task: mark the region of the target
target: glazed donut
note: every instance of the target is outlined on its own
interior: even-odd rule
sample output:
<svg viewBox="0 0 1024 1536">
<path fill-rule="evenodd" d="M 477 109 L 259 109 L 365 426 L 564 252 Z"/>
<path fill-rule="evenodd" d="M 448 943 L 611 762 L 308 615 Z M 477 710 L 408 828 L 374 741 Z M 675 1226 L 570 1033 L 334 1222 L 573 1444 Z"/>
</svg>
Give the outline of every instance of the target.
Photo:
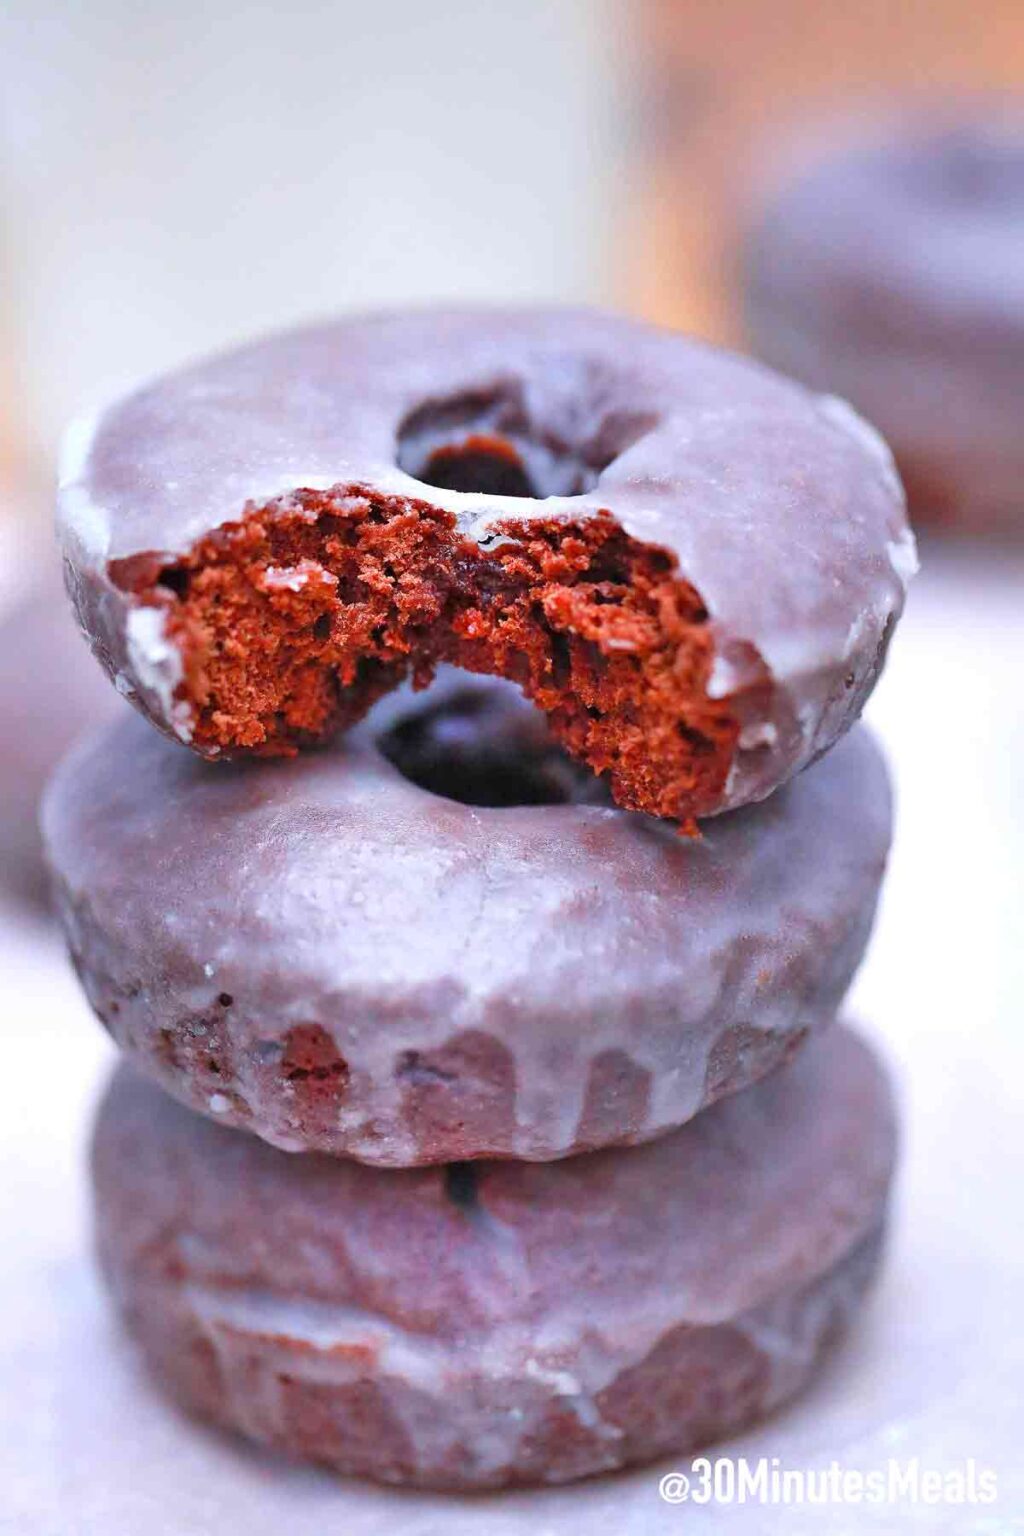
<svg viewBox="0 0 1024 1536">
<path fill-rule="evenodd" d="M 110 1289 L 160 1382 L 193 1413 L 336 1470 L 389 1482 L 464 1489 L 567 1480 L 692 1449 L 741 1428 L 793 1396 L 850 1318 L 878 1261 L 894 1155 L 894 1121 L 887 1082 L 875 1058 L 854 1034 L 838 1027 L 803 1051 L 790 1068 L 713 1107 L 681 1130 L 646 1146 L 538 1165 L 509 1162 L 394 1172 L 316 1156 L 292 1157 L 184 1110 L 123 1067 L 101 1107 L 92 1156 L 99 1254 Z"/>
<path fill-rule="evenodd" d="M 1024 397 L 1024 112 L 1000 113 L 994 106 L 984 112 L 918 114 L 853 134 L 777 190 L 748 237 L 744 263 L 747 328 L 755 348 L 766 360 L 816 387 L 833 389 L 847 397 L 883 431 L 897 458 L 915 519 L 982 528 L 1024 526 L 1024 435 L 1021 431 L 1021 402 Z"/>
<path fill-rule="evenodd" d="M 878 673 L 915 559 L 900 486 L 885 446 L 843 403 L 816 397 L 752 364 L 637 322 L 590 312 L 530 310 L 391 315 L 311 327 L 262 341 L 156 382 L 70 435 L 59 512 L 69 589 L 95 649 L 115 682 L 161 726 L 205 756 L 290 753 L 351 723 L 405 675 L 423 684 L 439 661 L 512 679 L 546 712 L 561 743 L 608 780 L 619 805 L 686 821 L 761 798 L 831 745 L 856 717 Z"/>
<path fill-rule="evenodd" d="M 425 695 L 395 694 L 331 749 L 282 762 L 208 766 L 127 713 L 115 730 L 83 745 L 60 769 L 45 800 L 44 829 L 60 915 L 79 976 L 100 1019 L 141 1068 L 184 1102 L 290 1150 L 320 1150 L 390 1167 L 492 1156 L 540 1159 L 657 1136 L 781 1063 L 806 1033 L 830 1022 L 866 944 L 891 834 L 886 768 L 863 729 L 765 803 L 714 820 L 702 840 L 680 838 L 671 824 L 615 809 L 599 782 L 550 744 L 540 715 L 510 686 L 456 676 Z"/>
</svg>

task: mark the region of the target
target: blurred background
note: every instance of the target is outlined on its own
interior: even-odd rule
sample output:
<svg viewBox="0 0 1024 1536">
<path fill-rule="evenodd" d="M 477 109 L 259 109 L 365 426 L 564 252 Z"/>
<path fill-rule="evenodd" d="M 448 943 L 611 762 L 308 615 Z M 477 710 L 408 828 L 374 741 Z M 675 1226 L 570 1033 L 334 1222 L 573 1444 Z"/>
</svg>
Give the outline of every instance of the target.
<svg viewBox="0 0 1024 1536">
<path fill-rule="evenodd" d="M 252 1532 L 318 1529 L 342 1507 L 369 1530 L 385 1496 L 327 1486 L 304 1472 L 254 1487 L 239 1454 L 183 1428 L 141 1386 L 91 1287 L 79 1166 L 89 1105 L 110 1053 L 77 993 L 47 919 L 34 833 L 34 804 L 48 765 L 74 732 L 118 704 L 73 630 L 57 578 L 50 525 L 55 451 L 67 417 L 195 354 L 312 314 L 443 300 L 601 302 L 742 347 L 736 243 L 763 167 L 786 136 L 838 111 L 995 88 L 1024 94 L 1024 11 L 1019 0 L 574 0 L 384 0 L 276 5 L 227 0 L 4 0 L 0 8 L 0 789 L 0 995 L 8 1053 L 0 1125 L 5 1170 L 0 1209 L 10 1260 L 0 1273 L 0 1468 L 22 1532 L 211 1531 L 228 1508 Z M 918 1455 L 936 1465 L 969 1455 L 1000 1470 L 1003 1514 L 1022 1513 L 1019 1423 L 1022 1146 L 1020 1132 L 1024 705 L 1024 543 L 965 536 L 924 540 L 924 566 L 869 716 L 885 741 L 898 783 L 899 835 L 875 945 L 851 1007 L 880 1036 L 899 1074 L 908 1130 L 893 1259 L 862 1335 L 827 1380 L 774 1429 L 770 1450 L 804 1466 L 842 1451 L 848 1465 L 873 1465 L 885 1454 Z M 678 1514 L 653 1507 L 643 1474 L 602 1491 L 517 1498 L 502 1530 L 677 1530 Z M 980 1530 L 959 1511 L 931 1510 L 921 1530 Z M 757 1530 L 757 1510 L 735 1511 L 730 1527 Z M 446 1510 L 444 1531 L 463 1530 L 461 1511 Z"/>
</svg>

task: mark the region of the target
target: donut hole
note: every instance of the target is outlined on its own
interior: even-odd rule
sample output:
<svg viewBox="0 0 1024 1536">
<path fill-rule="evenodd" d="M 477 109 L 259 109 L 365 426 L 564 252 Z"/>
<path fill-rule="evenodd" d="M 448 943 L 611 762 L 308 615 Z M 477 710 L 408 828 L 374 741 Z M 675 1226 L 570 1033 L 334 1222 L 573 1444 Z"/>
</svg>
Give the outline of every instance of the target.
<svg viewBox="0 0 1024 1536">
<path fill-rule="evenodd" d="M 401 469 L 423 484 L 464 493 L 537 499 L 577 496 L 593 490 L 601 473 L 625 448 L 653 424 L 650 416 L 605 416 L 598 431 L 576 441 L 565 431 L 541 425 L 528 409 L 522 386 L 506 384 L 488 389 L 473 390 L 423 404 L 410 413 L 399 427 L 396 458 Z"/>
<path fill-rule="evenodd" d="M 447 1165 L 444 1171 L 444 1189 L 446 1198 L 458 1209 L 468 1213 L 475 1210 L 478 1202 L 479 1184 L 479 1171 L 473 1163 L 459 1162 Z"/>
<path fill-rule="evenodd" d="M 450 695 L 435 706 L 418 710 L 376 737 L 381 753 L 407 780 L 431 794 L 469 806 L 492 808 L 565 804 L 600 799 L 610 802 L 605 786 L 562 751 L 550 737 L 542 714 L 523 702 L 513 690 L 465 688 Z"/>
<path fill-rule="evenodd" d="M 545 493 L 534 482 L 526 465 L 522 446 L 502 435 L 467 432 L 424 448 L 425 458 L 413 477 L 434 487 L 470 493 L 539 499 Z"/>
</svg>

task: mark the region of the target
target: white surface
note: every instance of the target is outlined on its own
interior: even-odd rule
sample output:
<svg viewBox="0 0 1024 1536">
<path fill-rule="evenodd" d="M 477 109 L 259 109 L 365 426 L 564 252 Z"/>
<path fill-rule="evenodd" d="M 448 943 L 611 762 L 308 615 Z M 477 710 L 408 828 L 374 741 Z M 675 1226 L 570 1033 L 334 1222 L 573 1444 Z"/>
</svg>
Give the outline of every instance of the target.
<svg viewBox="0 0 1024 1536">
<path fill-rule="evenodd" d="M 86 1013 L 53 938 L 11 917 L 0 939 L 0 990 L 6 1043 L 0 1114 L 0 1224 L 6 1253 L 0 1276 L 0 1527 L 23 1536 L 385 1536 L 457 1536 L 476 1530 L 491 1536 L 613 1536 L 708 1531 L 1000 1533 L 1024 1527 L 1020 1302 L 1024 1282 L 1021 998 L 1024 982 L 1021 918 L 1024 806 L 1020 790 L 1024 735 L 1024 566 L 1019 559 L 980 559 L 929 549 L 872 715 L 891 753 L 899 795 L 898 840 L 876 943 L 856 990 L 853 1013 L 871 1019 L 898 1072 L 905 1115 L 905 1149 L 889 1262 L 861 1325 L 811 1393 L 768 1425 L 726 1448 L 732 1454 L 779 1456 L 787 1467 L 876 1468 L 894 1455 L 946 1473 L 970 1456 L 1001 1475 L 998 1504 L 840 1508 L 668 1507 L 658 1499 L 659 1468 L 562 1490 L 469 1500 L 389 1494 L 264 1457 L 183 1420 L 151 1391 L 96 1288 L 89 1258 L 82 1164 L 86 1119 L 112 1053 Z"/>
</svg>

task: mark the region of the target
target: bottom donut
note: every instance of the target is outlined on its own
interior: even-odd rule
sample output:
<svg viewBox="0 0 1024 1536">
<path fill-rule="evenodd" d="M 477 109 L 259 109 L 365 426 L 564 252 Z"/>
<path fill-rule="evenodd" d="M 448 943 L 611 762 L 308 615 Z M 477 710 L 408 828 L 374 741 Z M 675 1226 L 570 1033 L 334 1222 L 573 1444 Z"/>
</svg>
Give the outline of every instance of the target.
<svg viewBox="0 0 1024 1536">
<path fill-rule="evenodd" d="M 185 1110 L 124 1067 L 117 1072 L 99 1113 L 92 1156 L 100 1262 L 119 1306 L 160 1382 L 190 1411 L 259 1441 L 350 1474 L 427 1488 L 475 1489 L 569 1480 L 699 1448 L 764 1416 L 799 1390 L 848 1321 L 878 1265 L 895 1152 L 894 1116 L 886 1075 L 865 1043 L 837 1026 L 772 1077 L 710 1108 L 680 1130 L 642 1147 L 593 1153 L 550 1164 L 497 1162 L 389 1172 L 323 1156 L 288 1154 Z"/>
</svg>

